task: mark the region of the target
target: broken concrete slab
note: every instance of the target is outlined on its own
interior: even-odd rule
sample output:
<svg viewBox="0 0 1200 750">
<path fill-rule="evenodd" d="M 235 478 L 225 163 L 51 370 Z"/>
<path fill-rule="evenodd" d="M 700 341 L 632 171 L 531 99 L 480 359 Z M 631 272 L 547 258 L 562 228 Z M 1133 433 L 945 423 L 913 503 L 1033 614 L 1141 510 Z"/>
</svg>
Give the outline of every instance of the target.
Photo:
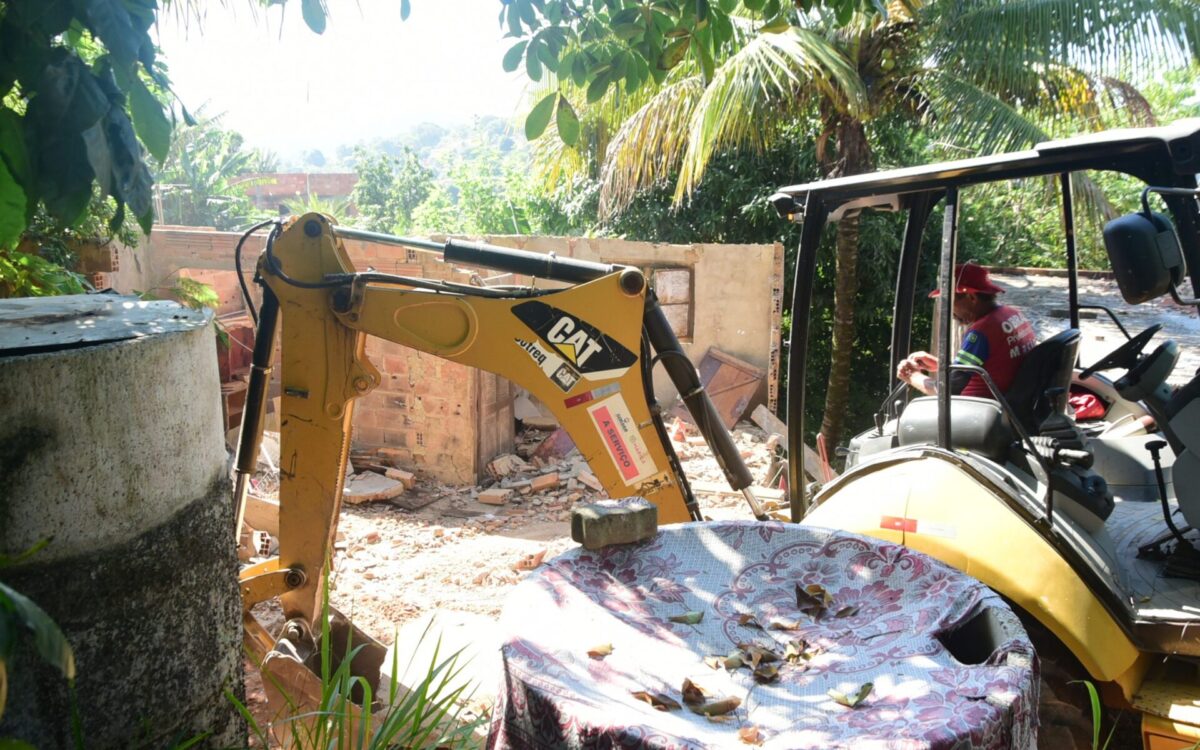
<svg viewBox="0 0 1200 750">
<path fill-rule="evenodd" d="M 598 492 L 603 490 L 603 486 L 596 476 L 587 470 L 581 470 L 576 477 L 579 482 L 592 490 Z"/>
<path fill-rule="evenodd" d="M 501 454 L 488 463 L 487 468 L 488 473 L 493 477 L 497 479 L 501 479 L 515 473 L 533 471 L 534 467 L 519 456 L 512 454 Z"/>
<path fill-rule="evenodd" d="M 346 482 L 343 492 L 343 501 L 351 504 L 355 504 L 392 499 L 402 494 L 405 490 L 405 484 L 372 472 L 364 472 L 355 475 Z"/>
<path fill-rule="evenodd" d="M 432 504 L 438 500 L 438 496 L 430 494 L 421 494 L 407 495 L 408 494 L 392 499 L 391 504 L 400 508 L 411 511 L 415 511 Z"/>
</svg>

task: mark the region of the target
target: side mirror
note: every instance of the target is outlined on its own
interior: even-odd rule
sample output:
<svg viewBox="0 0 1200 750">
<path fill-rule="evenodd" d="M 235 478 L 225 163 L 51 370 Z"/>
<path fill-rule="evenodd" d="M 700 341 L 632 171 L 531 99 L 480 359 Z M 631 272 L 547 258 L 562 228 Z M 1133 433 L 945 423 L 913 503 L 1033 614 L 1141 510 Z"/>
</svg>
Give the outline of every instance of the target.
<svg viewBox="0 0 1200 750">
<path fill-rule="evenodd" d="M 1183 280 L 1186 269 L 1178 237 L 1167 215 L 1146 211 L 1120 217 L 1107 223 L 1103 231 L 1105 245 L 1115 277 L 1124 299 L 1128 304 L 1138 304 L 1175 291 L 1175 286 Z"/>
</svg>

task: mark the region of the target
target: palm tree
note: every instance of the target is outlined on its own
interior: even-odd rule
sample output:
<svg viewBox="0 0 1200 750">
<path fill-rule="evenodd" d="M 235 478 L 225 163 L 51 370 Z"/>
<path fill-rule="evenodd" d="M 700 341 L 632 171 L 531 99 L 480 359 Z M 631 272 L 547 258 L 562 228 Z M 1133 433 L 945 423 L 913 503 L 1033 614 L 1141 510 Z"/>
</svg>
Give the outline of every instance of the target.
<svg viewBox="0 0 1200 750">
<path fill-rule="evenodd" d="M 885 14 L 857 15 L 843 24 L 826 12 L 792 12 L 788 27 L 752 29 L 748 22 L 735 24 L 735 32 L 711 75 L 679 65 L 633 114 L 620 117 L 620 126 L 596 157 L 601 168 L 601 213 L 620 211 L 640 191 L 677 173 L 675 200 L 678 206 L 697 188 L 712 157 L 721 151 L 748 148 L 760 151 L 781 137 L 781 126 L 796 117 L 816 117 L 821 129 L 816 146 L 822 177 L 858 174 L 875 167 L 868 124 L 887 113 L 907 114 L 931 128 L 940 140 L 979 154 L 1018 149 L 1047 138 L 1046 126 L 1099 127 L 1102 120 L 1146 121 L 1150 110 L 1134 88 L 1122 80 L 1122 72 L 1149 70 L 1193 57 L 1200 46 L 1200 8 L 1187 0 L 894 0 Z M 848 398 L 858 260 L 859 218 L 851 216 L 837 223 L 835 288 L 831 364 L 821 432 L 832 446 L 840 439 Z M 601 110 L 628 109 L 629 102 L 611 94 L 599 103 Z M 606 120 L 586 109 L 585 120 Z"/>
</svg>

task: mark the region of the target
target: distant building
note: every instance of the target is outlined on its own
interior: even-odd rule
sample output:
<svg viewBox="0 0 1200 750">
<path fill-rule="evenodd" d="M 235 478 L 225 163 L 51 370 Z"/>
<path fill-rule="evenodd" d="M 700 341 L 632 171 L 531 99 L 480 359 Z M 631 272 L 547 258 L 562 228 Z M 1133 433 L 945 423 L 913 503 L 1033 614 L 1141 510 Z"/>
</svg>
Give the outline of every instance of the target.
<svg viewBox="0 0 1200 750">
<path fill-rule="evenodd" d="M 237 183 L 245 185 L 246 193 L 256 207 L 274 211 L 284 204 L 298 196 L 303 200 L 315 195 L 322 201 L 335 202 L 348 201 L 358 181 L 357 173 L 269 173 L 244 175 Z"/>
</svg>

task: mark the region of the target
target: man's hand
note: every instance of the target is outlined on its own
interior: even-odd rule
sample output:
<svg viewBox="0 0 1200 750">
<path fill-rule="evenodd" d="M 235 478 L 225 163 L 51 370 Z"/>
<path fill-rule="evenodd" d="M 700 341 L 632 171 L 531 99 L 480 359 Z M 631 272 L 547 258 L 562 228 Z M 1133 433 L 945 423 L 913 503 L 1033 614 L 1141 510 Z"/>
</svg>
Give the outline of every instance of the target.
<svg viewBox="0 0 1200 750">
<path fill-rule="evenodd" d="M 932 355 L 926 352 L 914 352 L 899 364 L 896 373 L 897 378 L 929 396 L 936 391 L 936 383 L 924 373 L 937 371 L 937 359 Z"/>
<path fill-rule="evenodd" d="M 907 361 L 911 362 L 916 369 L 930 373 L 938 371 L 938 362 L 937 357 L 929 353 L 922 351 L 918 351 L 909 355 Z"/>
</svg>

